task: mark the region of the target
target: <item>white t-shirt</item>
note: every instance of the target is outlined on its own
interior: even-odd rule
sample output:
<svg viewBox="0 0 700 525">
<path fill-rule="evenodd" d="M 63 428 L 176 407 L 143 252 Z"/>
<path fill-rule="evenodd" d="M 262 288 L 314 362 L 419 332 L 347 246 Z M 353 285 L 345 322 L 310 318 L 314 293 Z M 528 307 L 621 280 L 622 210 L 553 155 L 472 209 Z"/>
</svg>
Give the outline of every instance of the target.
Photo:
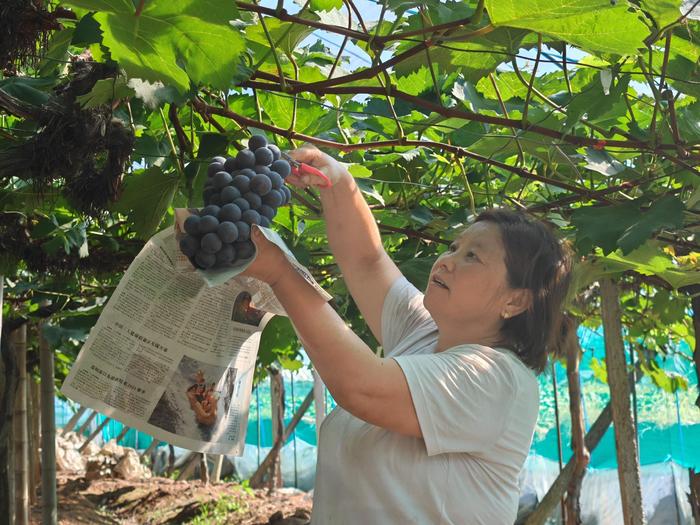
<svg viewBox="0 0 700 525">
<path fill-rule="evenodd" d="M 321 424 L 311 525 L 349 524 L 486 525 L 512 525 L 516 518 L 519 494 L 518 477 L 529 450 L 539 410 L 539 391 L 535 374 L 508 350 L 469 344 L 434 353 L 437 341 L 436 325 L 422 304 L 423 295 L 402 276 L 393 284 L 385 299 L 382 312 L 382 336 L 386 355 L 396 360 L 405 374 L 423 435 L 422 439 L 399 434 L 365 422 L 337 406 Z"/>
</svg>

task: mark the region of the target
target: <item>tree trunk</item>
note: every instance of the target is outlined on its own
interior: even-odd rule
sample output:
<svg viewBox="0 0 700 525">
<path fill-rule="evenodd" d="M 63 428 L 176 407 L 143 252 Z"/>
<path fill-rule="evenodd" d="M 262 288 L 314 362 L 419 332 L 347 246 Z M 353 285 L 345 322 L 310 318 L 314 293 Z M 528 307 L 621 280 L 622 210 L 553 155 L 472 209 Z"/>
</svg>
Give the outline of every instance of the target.
<svg viewBox="0 0 700 525">
<path fill-rule="evenodd" d="M 627 379 L 627 368 L 622 337 L 621 312 L 617 285 L 610 278 L 601 279 L 601 304 L 605 343 L 607 376 L 610 389 L 612 411 L 614 426 L 621 500 L 625 525 L 638 525 L 646 522 L 643 511 L 639 467 L 634 424 L 632 418 L 629 383 Z"/>
<path fill-rule="evenodd" d="M 83 407 L 81 406 L 78 410 L 70 419 L 67 424 L 63 427 L 62 432 L 62 436 L 73 430 L 82 416 L 87 410 L 87 407 Z"/>
<path fill-rule="evenodd" d="M 565 338 L 567 366 L 567 375 L 570 397 L 571 430 L 572 434 L 572 449 L 574 453 L 574 467 L 571 479 L 568 485 L 565 503 L 565 525 L 581 525 L 580 494 L 582 484 L 590 459 L 590 455 L 585 444 L 585 425 L 583 415 L 580 382 L 579 378 L 580 348 L 577 332 L 578 323 L 571 317 L 567 317 L 566 326 L 567 333 Z"/>
<path fill-rule="evenodd" d="M 15 524 L 20 525 L 29 525 L 29 497 L 28 438 L 27 403 L 26 328 L 26 323 L 19 328 L 13 331 L 11 338 L 11 351 L 16 355 L 18 374 L 17 393 L 15 401 L 15 413 L 13 421 L 15 468 Z"/>
<path fill-rule="evenodd" d="M 249 478 L 249 483 L 252 488 L 259 488 L 263 482 L 265 475 L 269 469 L 276 454 L 277 454 L 282 443 L 287 440 L 314 400 L 314 391 L 311 390 L 297 410 L 289 424 L 285 429 L 282 437 L 274 443 L 272 448 L 259 466 L 255 473 Z"/>
<path fill-rule="evenodd" d="M 56 447 L 55 404 L 54 369 L 54 354 L 47 341 L 43 336 L 43 324 L 39 331 L 40 341 L 41 415 L 41 454 L 42 476 L 41 480 L 42 508 L 42 525 L 56 525 L 57 520 L 56 469 Z"/>
<path fill-rule="evenodd" d="M 209 472 L 207 459 L 207 455 L 204 453 L 199 453 L 200 473 L 200 478 L 203 484 L 207 485 L 209 482 Z"/>
<path fill-rule="evenodd" d="M 284 443 L 283 435 L 284 433 L 284 401 L 285 397 L 283 380 L 281 372 L 274 368 L 270 368 L 270 377 L 271 407 L 272 434 L 275 446 L 279 441 L 279 445 L 272 448 L 276 450 L 271 468 L 271 475 L 269 479 L 269 490 L 282 487 L 282 483 L 281 460 L 279 452 Z"/>
</svg>

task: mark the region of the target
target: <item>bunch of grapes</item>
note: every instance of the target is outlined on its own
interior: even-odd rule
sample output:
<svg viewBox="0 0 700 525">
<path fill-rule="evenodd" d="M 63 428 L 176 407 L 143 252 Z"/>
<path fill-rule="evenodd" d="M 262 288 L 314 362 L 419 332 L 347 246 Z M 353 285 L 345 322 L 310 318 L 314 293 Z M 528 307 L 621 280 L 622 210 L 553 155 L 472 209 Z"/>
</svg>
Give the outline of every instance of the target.
<svg viewBox="0 0 700 525">
<path fill-rule="evenodd" d="M 284 184 L 284 180 L 291 172 L 291 165 L 282 158 L 280 149 L 275 144 L 268 144 L 266 136 L 254 135 L 249 139 L 248 148 L 241 150 L 234 158 L 214 157 L 207 171 L 208 176 L 203 193 L 205 207 L 187 218 L 184 223 L 185 234 L 180 241 L 180 249 L 198 269 L 206 269 L 227 267 L 253 256 L 255 249 L 250 237 L 252 224 L 269 227 L 279 207 L 288 204 L 291 198 L 291 192 Z"/>
</svg>

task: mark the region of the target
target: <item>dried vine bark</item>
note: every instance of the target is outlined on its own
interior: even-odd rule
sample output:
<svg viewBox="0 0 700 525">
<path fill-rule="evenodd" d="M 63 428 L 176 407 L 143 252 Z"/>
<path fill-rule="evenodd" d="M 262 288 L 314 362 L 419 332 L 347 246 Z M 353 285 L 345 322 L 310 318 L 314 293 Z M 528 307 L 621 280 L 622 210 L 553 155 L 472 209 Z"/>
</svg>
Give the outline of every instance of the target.
<svg viewBox="0 0 700 525">
<path fill-rule="evenodd" d="M 565 503 L 565 525 L 581 525 L 581 520 L 580 496 L 582 484 L 590 459 L 590 455 L 585 443 L 585 424 L 583 416 L 579 369 L 581 350 L 577 333 L 578 323 L 568 315 L 564 324 L 566 333 L 565 343 L 567 375 L 570 399 L 572 446 L 574 453 L 574 469 L 568 485 Z"/>
<path fill-rule="evenodd" d="M 615 282 L 608 278 L 600 280 L 602 317 L 604 329 L 608 382 L 610 389 L 612 412 L 614 422 L 615 438 L 622 509 L 625 525 L 639 525 L 645 523 L 643 508 L 635 431 L 631 413 L 629 384 L 627 380 L 626 362 L 622 337 L 621 314 L 619 291 Z"/>
</svg>

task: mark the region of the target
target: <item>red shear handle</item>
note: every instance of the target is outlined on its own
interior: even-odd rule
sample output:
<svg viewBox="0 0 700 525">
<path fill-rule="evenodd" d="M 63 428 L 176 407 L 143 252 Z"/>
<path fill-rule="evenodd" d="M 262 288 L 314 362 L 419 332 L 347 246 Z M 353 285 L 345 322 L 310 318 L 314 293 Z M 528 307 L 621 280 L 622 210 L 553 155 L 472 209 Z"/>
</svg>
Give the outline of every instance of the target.
<svg viewBox="0 0 700 525">
<path fill-rule="evenodd" d="M 317 169 L 307 164 L 303 163 L 299 163 L 299 165 L 297 166 L 292 165 L 292 174 L 299 176 L 305 174 L 313 175 L 321 178 L 325 183 L 320 187 L 328 188 L 332 185 L 330 180 L 324 173 Z"/>
</svg>

